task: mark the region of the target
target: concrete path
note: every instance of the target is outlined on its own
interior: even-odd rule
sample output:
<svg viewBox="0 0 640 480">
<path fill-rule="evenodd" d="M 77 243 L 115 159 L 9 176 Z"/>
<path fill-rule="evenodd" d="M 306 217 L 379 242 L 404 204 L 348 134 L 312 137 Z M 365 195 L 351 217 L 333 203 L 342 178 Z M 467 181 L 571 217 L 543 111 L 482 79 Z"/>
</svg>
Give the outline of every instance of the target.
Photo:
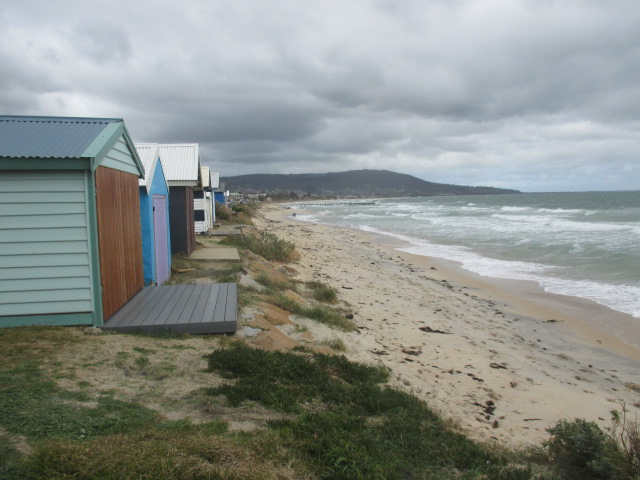
<svg viewBox="0 0 640 480">
<path fill-rule="evenodd" d="M 237 249 L 233 247 L 207 247 L 205 248 L 198 248 L 191 254 L 190 258 L 198 260 L 240 260 L 239 254 Z"/>
</svg>

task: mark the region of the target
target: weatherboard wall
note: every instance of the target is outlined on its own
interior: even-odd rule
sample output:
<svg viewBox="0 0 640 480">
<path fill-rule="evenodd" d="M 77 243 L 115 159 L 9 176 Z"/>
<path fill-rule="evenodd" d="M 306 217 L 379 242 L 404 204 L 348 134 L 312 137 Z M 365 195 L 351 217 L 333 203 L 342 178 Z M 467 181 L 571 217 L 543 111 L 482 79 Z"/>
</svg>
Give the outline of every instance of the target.
<svg viewBox="0 0 640 480">
<path fill-rule="evenodd" d="M 49 171 L 4 171 L 0 177 L 0 327 L 15 324 L 14 316 L 50 314 L 72 314 L 85 313 L 84 321 L 90 320 L 93 309 L 93 296 L 91 250 L 87 201 L 89 193 L 87 171 L 79 170 Z"/>
<path fill-rule="evenodd" d="M 155 238 L 154 212 L 153 197 L 161 196 L 166 198 L 166 208 L 164 214 L 166 218 L 165 224 L 169 226 L 169 194 L 161 162 L 155 162 L 154 173 L 147 172 L 147 175 L 152 175 L 152 182 L 148 189 L 144 186 L 139 187 L 140 195 L 140 202 L 144 279 L 145 286 L 154 283 L 162 284 L 162 278 L 159 282 L 157 272 L 162 270 L 156 263 L 156 258 L 166 258 L 167 264 L 163 270 L 170 271 L 171 265 L 170 245 L 171 245 L 169 230 L 168 228 L 165 233 L 167 239 L 163 242 Z M 168 250 L 166 255 L 157 255 L 156 248 L 165 248 Z"/>
<path fill-rule="evenodd" d="M 109 168 L 129 173 L 134 175 L 137 177 L 139 173 L 138 167 L 135 162 L 130 150 L 125 141 L 124 136 L 120 136 L 118 140 L 108 152 L 100 163 L 100 166 Z"/>
<path fill-rule="evenodd" d="M 199 191 L 194 191 L 194 215 L 195 233 L 202 233 L 208 231 L 213 225 L 212 198 L 211 192 Z"/>
<path fill-rule="evenodd" d="M 218 191 L 214 192 L 214 203 L 219 203 L 224 206 L 228 205 L 227 204 L 225 193 L 226 192 L 221 191 Z"/>
</svg>

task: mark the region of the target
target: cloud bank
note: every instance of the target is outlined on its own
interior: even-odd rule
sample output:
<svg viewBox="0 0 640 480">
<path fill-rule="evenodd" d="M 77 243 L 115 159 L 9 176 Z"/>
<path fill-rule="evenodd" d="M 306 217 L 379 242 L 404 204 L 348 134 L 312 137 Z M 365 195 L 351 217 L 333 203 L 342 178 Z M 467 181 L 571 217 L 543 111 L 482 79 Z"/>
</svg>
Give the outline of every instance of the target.
<svg viewBox="0 0 640 480">
<path fill-rule="evenodd" d="M 153 2 L 116 0 L 103 5 L 77 0 L 42 1 L 6 0 L 0 13 L 4 34 L 0 39 L 0 112 L 7 114 L 123 117 L 136 142 L 200 142 L 203 161 L 226 176 L 253 173 L 307 173 L 366 168 L 393 170 L 436 182 L 516 188 L 526 191 L 640 189 L 640 81 L 640 4 L 635 0 L 620 0 L 612 4 L 595 0 L 424 0 L 420 1 L 350 0 L 316 2 L 279 0 Z"/>
</svg>

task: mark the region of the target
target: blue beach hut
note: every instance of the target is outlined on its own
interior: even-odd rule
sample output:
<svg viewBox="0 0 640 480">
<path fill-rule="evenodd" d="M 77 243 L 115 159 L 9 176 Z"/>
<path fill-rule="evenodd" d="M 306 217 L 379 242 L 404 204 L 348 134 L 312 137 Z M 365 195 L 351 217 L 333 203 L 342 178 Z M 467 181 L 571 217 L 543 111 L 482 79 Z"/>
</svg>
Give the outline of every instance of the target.
<svg viewBox="0 0 640 480">
<path fill-rule="evenodd" d="M 171 264 L 171 249 L 169 219 L 169 188 L 159 156 L 157 143 L 136 143 L 136 149 L 146 172 L 145 178 L 139 180 L 143 262 L 145 285 L 155 284 L 160 285 L 170 278 Z"/>
<path fill-rule="evenodd" d="M 220 182 L 218 176 L 218 187 L 214 187 L 214 201 L 224 206 L 228 206 L 228 197 L 229 193 L 226 190 L 226 183 Z"/>
</svg>

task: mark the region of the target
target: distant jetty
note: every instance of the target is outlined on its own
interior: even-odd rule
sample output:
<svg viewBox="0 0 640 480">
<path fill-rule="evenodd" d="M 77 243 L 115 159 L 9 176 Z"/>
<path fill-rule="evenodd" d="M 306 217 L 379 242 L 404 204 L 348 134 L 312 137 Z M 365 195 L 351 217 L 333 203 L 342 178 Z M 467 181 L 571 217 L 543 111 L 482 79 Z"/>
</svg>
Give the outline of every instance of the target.
<svg viewBox="0 0 640 480">
<path fill-rule="evenodd" d="M 303 206 L 333 206 L 356 205 L 375 205 L 377 201 L 326 201 L 322 202 L 303 202 L 289 203 L 286 205 L 290 207 L 294 206 L 296 207 Z"/>
</svg>

